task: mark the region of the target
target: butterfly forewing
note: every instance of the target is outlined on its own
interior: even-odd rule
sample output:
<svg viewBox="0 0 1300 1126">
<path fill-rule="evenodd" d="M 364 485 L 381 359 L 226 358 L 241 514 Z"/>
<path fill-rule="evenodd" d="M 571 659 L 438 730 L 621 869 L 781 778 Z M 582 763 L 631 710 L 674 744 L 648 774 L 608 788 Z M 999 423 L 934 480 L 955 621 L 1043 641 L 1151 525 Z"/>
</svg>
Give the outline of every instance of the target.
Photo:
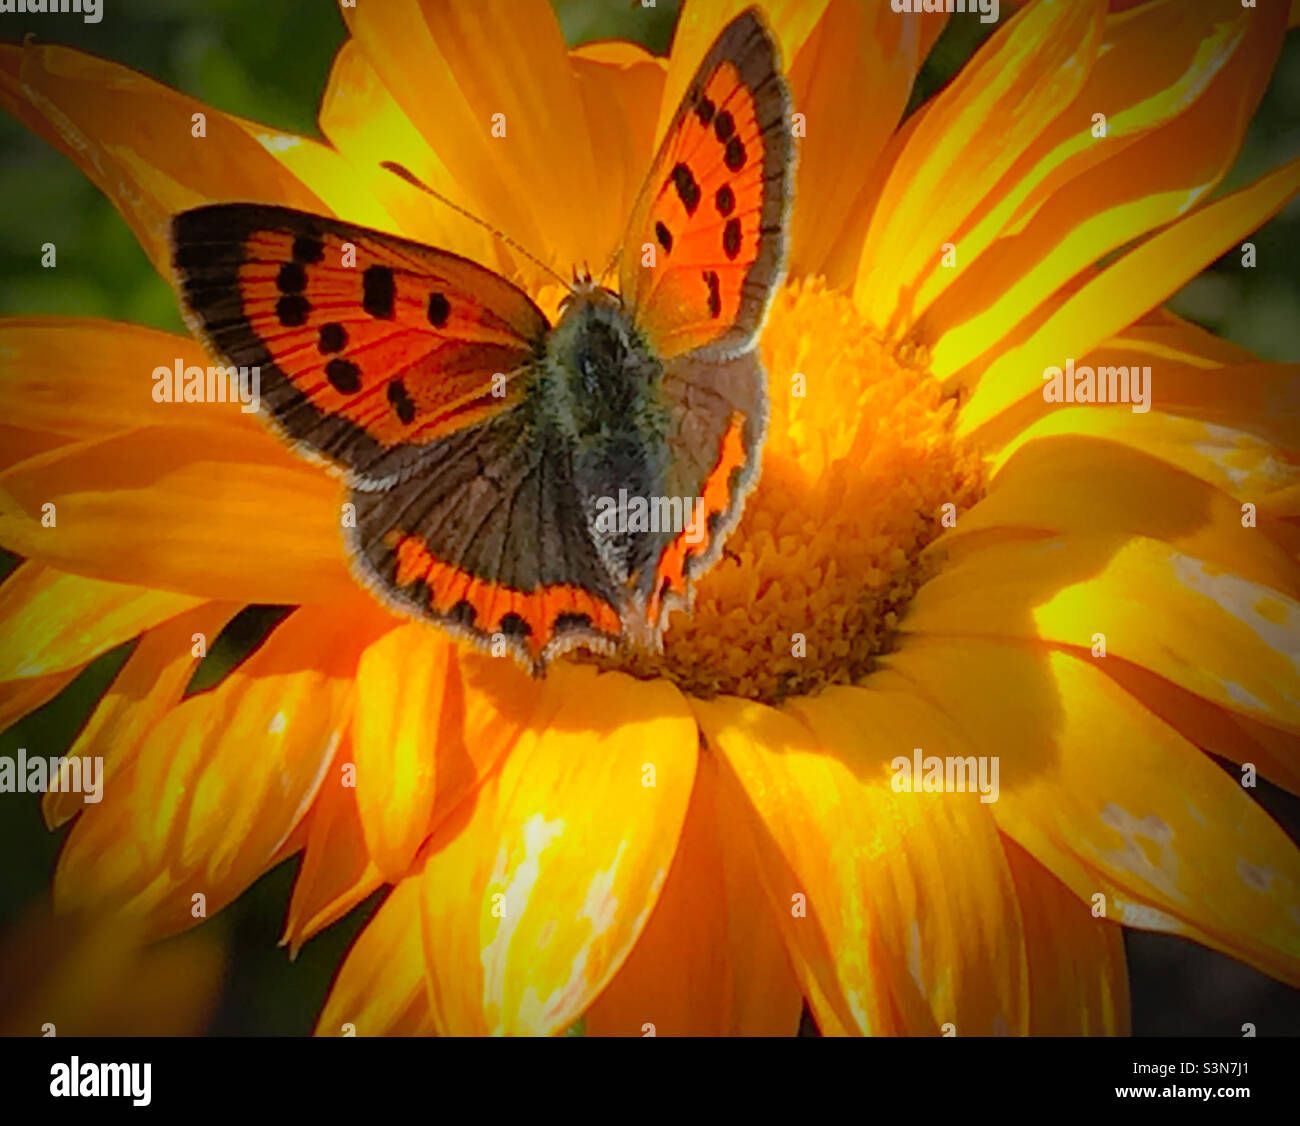
<svg viewBox="0 0 1300 1126">
<path fill-rule="evenodd" d="M 351 481 L 372 487 L 412 469 L 421 449 L 442 436 L 486 420 L 520 402 L 549 326 L 529 297 L 498 275 L 456 255 L 322 217 L 270 206 L 226 203 L 178 214 L 173 223 L 174 263 L 181 298 L 196 332 L 236 365 L 260 368 L 262 408 L 289 440 L 345 470 Z"/>
<path fill-rule="evenodd" d="M 763 322 L 773 291 L 782 279 L 786 255 L 786 221 L 792 189 L 793 145 L 788 94 L 780 74 L 776 43 L 752 8 L 732 20 L 706 55 L 668 129 L 632 213 L 624 242 L 620 275 L 623 296 L 648 340 L 664 360 L 692 350 L 711 357 L 730 356 L 752 345 Z"/>
</svg>

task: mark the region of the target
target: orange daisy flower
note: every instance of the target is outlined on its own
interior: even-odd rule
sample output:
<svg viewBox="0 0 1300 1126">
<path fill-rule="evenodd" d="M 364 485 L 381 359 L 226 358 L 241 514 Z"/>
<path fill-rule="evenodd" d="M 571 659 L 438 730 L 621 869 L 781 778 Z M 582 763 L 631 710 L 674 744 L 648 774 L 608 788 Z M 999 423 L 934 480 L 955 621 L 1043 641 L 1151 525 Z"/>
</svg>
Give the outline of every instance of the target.
<svg viewBox="0 0 1300 1126">
<path fill-rule="evenodd" d="M 104 801 L 47 793 L 48 824 L 72 822 L 54 880 L 55 907 L 130 910 L 154 937 L 175 933 L 230 902 L 273 864 L 302 853 L 284 936 L 293 951 L 383 885 L 392 888 L 346 957 L 318 1022 L 322 1034 L 471 1033 L 794 1033 L 805 1000 L 823 1033 L 1069 1034 L 1126 1032 L 1129 1000 L 1119 924 L 1179 934 L 1300 984 L 1300 852 L 1208 751 L 1300 793 L 1300 517 L 1292 366 L 1266 363 L 1161 309 L 1161 301 L 1278 211 L 1300 188 L 1300 161 L 1217 199 L 1287 31 L 1285 5 L 1157 0 L 1112 13 L 1104 0 L 1030 3 L 1004 23 L 945 88 L 900 123 L 919 66 L 947 20 L 849 0 L 768 0 L 765 7 L 802 123 L 789 274 L 761 338 L 772 409 L 760 483 L 690 614 L 672 617 L 662 656 L 570 654 L 540 679 L 385 611 L 349 578 L 339 531 L 340 487 L 230 405 L 153 403 L 149 373 L 160 364 L 213 362 L 195 342 L 128 325 L 39 317 L 0 323 L 0 400 L 5 408 L 0 543 L 26 560 L 0 587 L 0 717 L 9 722 L 55 696 L 98 653 L 140 639 L 69 754 L 104 756 Z M 666 60 L 622 42 L 567 49 L 548 2 L 395 1 L 341 8 L 349 29 L 320 108 L 321 143 L 229 116 L 115 65 L 57 46 L 0 48 L 0 101 L 83 169 L 115 203 L 162 274 L 169 275 L 168 218 L 214 200 L 255 200 L 333 215 L 473 257 L 518 282 L 549 312 L 561 296 L 542 271 L 384 167 L 395 162 L 565 270 L 609 259 L 654 148 L 706 49 L 743 2 L 687 2 Z M 1150 369 L 1149 408 L 1045 400 L 1043 372 L 1066 367 Z M 186 694 L 199 655 L 245 605 L 294 607 L 218 685 Z M 988 766 L 981 793 L 899 786 L 903 766 L 929 759 Z M 508 159 L 485 125 L 498 112 L 510 121 Z"/>
</svg>

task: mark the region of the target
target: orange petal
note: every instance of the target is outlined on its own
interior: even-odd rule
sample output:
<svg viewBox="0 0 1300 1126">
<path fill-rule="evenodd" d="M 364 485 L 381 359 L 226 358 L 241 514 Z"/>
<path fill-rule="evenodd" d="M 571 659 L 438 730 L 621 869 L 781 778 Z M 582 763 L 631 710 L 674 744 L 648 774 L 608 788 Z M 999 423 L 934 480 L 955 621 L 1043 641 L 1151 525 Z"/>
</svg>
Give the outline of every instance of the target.
<svg viewBox="0 0 1300 1126">
<path fill-rule="evenodd" d="M 334 981 L 313 1034 L 320 1036 L 415 1036 L 432 1034 L 435 1030 L 426 991 L 420 917 L 423 888 L 418 875 L 399 882 L 357 937 Z"/>
<path fill-rule="evenodd" d="M 1295 985 L 1300 978 L 1300 851 L 1235 781 L 1084 658 L 972 637 L 909 641 L 885 663 L 908 678 L 964 732 L 978 753 L 1001 755 L 1001 794 L 991 808 L 1000 828 L 1087 903 L 1103 894 L 1107 918 L 1130 926 L 1186 935 Z"/>
<path fill-rule="evenodd" d="M 78 670 L 95 657 L 148 629 L 197 605 L 198 599 L 66 574 L 31 561 L 22 564 L 0 584 L 0 681 L 41 677 L 47 674 Z"/>
<path fill-rule="evenodd" d="M 55 903 L 61 910 L 77 904 L 125 903 L 146 914 L 150 933 L 159 936 L 191 925 L 200 918 L 192 897 L 202 893 L 209 916 L 237 896 L 275 860 L 315 798 L 348 720 L 356 660 L 371 631 L 337 614 L 298 610 L 271 633 L 263 645 L 214 689 L 187 698 L 152 728 L 134 756 L 118 768 L 101 804 L 86 807 L 68 836 L 55 876 Z"/>
<path fill-rule="evenodd" d="M 223 950 L 210 930 L 162 944 L 144 947 L 138 922 L 123 916 L 56 918 L 43 906 L 31 912 L 9 931 L 0 952 L 0 1035 L 33 1037 L 49 1034 L 59 1037 L 184 1036 L 202 1033 L 218 1000 L 224 961 Z"/>
<path fill-rule="evenodd" d="M 715 755 L 700 755 L 697 777 L 677 851 L 659 900 L 645 930 L 626 962 L 585 1016 L 585 1031 L 588 1036 L 740 1035 L 793 1036 L 798 1028 L 803 1001 L 775 922 L 763 898 L 751 845 L 745 838 L 742 826 L 728 826 L 723 820 Z"/>
<path fill-rule="evenodd" d="M 391 0 L 382 4 L 363 4 L 341 8 L 348 27 L 392 96 L 461 189 L 454 200 L 563 269 L 582 261 L 603 262 L 613 250 L 622 218 L 596 204 L 599 181 L 580 96 L 555 14 L 547 0 L 490 0 L 470 5 L 444 0 Z"/>
<path fill-rule="evenodd" d="M 349 576 L 342 543 L 340 486 L 320 470 L 299 462 L 264 435 L 224 434 L 178 427 L 134 431 L 66 446 L 21 463 L 0 476 L 0 543 L 10 550 L 70 571 L 114 582 L 130 582 L 146 574 L 152 586 L 197 597 L 249 603 L 288 604 L 355 599 L 358 589 Z M 41 525 L 46 504 L 54 504 L 55 527 Z"/>
<path fill-rule="evenodd" d="M 226 603 L 207 603 L 146 631 L 66 753 L 70 757 L 99 757 L 103 760 L 102 777 L 106 787 L 124 762 L 133 756 L 142 739 L 170 709 L 179 703 L 208 645 L 213 642 L 239 607 Z M 56 829 L 86 806 L 79 792 L 52 789 L 43 796 L 42 809 L 47 827 Z"/>
<path fill-rule="evenodd" d="M 1042 442 L 1044 448 L 1065 449 L 1065 435 L 1078 436 L 1080 446 L 1101 446 L 1093 439 L 1102 439 L 1157 458 L 1239 500 L 1259 498 L 1300 481 L 1300 468 L 1286 460 L 1282 450 L 1300 448 L 1300 443 L 1279 443 L 1231 426 L 1157 412 L 1137 415 L 1126 409 L 1099 409 L 1091 405 L 1068 406 L 1052 405 L 1051 409 L 1000 448 L 988 464 L 996 472 L 1027 445 Z M 1238 379 L 1256 385 L 1253 393 L 1261 398 L 1273 389 L 1288 398 L 1300 398 L 1300 393 L 1284 388 L 1281 373 L 1254 378 L 1242 368 L 1214 369 L 1219 384 Z M 1279 436 L 1293 421 L 1280 401 L 1270 429 Z M 1171 389 L 1168 374 L 1162 370 L 1158 392 L 1163 409 L 1180 409 L 1165 399 Z M 1289 378 L 1300 379 L 1300 364 Z M 1249 397 L 1253 391 L 1246 389 L 1241 397 Z M 1285 369 L 1287 365 L 1259 365 Z"/>
<path fill-rule="evenodd" d="M 581 94 L 594 149 L 601 157 L 602 190 L 608 207 L 621 223 L 629 214 L 653 158 L 656 122 L 665 76 L 665 64 L 632 43 L 594 43 L 571 52 L 571 63 Z"/>
<path fill-rule="evenodd" d="M 832 250 L 845 236 L 845 227 L 854 220 L 853 206 L 862 183 L 860 170 L 871 169 L 896 127 L 906 105 L 920 62 L 922 16 L 894 13 L 887 5 L 867 6 L 855 0 L 831 0 L 825 14 L 788 66 L 788 75 L 795 111 L 804 115 L 807 134 L 799 142 L 796 201 L 816 201 L 795 207 L 791 222 L 790 275 L 797 276 L 822 274 Z M 852 97 L 846 97 L 845 75 L 853 77 Z"/>
<path fill-rule="evenodd" d="M 327 201 L 350 204 L 344 218 L 361 213 L 360 191 L 345 163 L 321 144 L 232 117 L 125 67 L 58 45 L 0 48 L 0 103 L 71 159 L 119 209 L 162 276 L 170 277 L 169 216 L 175 212 L 217 200 L 257 200 L 318 212 L 329 212 Z M 193 114 L 206 115 L 205 137 L 192 136 Z"/>
<path fill-rule="evenodd" d="M 155 403 L 152 373 L 157 366 L 209 366 L 213 360 L 190 338 L 143 327 L 94 319 L 48 316 L 0 320 L 0 413 L 10 425 L 58 438 L 57 444 L 106 436 L 144 426 L 182 424 L 188 427 L 232 428 L 271 441 L 254 415 L 243 413 L 238 403 Z"/>
<path fill-rule="evenodd" d="M 900 627 L 913 634 L 966 635 L 1043 640 L 1091 651 L 1096 633 L 1104 636 L 1107 653 L 1123 657 L 1226 709 L 1272 726 L 1300 732 L 1300 604 L 1279 592 L 1182 553 L 1152 538 L 1079 535 L 992 545 L 954 563 L 920 589 Z"/>
<path fill-rule="evenodd" d="M 917 311 L 913 306 L 916 288 L 930 271 L 940 269 L 946 242 L 960 243 L 958 235 L 972 210 L 981 205 L 998 181 L 1080 91 L 1090 71 L 1100 42 L 1105 0 L 1077 0 L 1073 3 L 1032 5 L 999 29 L 935 98 L 894 167 L 878 203 L 862 251 L 854 297 L 868 320 L 886 330 L 905 329 Z"/>
<path fill-rule="evenodd" d="M 332 924 L 384 884 L 383 878 L 368 852 L 357 807 L 355 769 L 350 734 L 344 738 L 307 817 L 303 855 L 294 886 L 281 945 L 289 945 L 291 959 L 296 957 L 303 944 L 317 933 Z M 423 990 L 422 966 L 416 964 Z"/>
<path fill-rule="evenodd" d="M 81 666 L 45 676 L 31 677 L 8 682 L 0 686 L 0 733 L 7 731 L 9 727 L 40 708 L 53 699 L 83 671 Z"/>
<path fill-rule="evenodd" d="M 676 688 L 663 681 L 638 681 L 621 674 L 596 675 L 584 666 L 554 666 L 546 679 L 547 704 L 495 774 L 433 835 L 423 873 L 424 941 L 435 1019 L 440 1033 L 558 1034 L 578 1019 L 615 974 L 644 929 L 672 862 L 694 779 L 698 734 L 692 717 Z"/>
<path fill-rule="evenodd" d="M 1112 922 L 1094 917 L 1089 903 L 1083 902 L 1032 856 L 1006 837 L 1002 840 L 1016 889 L 1023 921 L 1029 981 L 1029 1035 L 1040 1036 L 1129 1035 L 1129 997 L 1127 967 L 1121 928 Z"/>
<path fill-rule="evenodd" d="M 1300 190 L 1300 161 L 1296 159 L 1251 185 L 1201 208 L 1158 233 L 1097 274 L 1064 302 L 1020 345 L 1003 353 L 986 369 L 958 417 L 959 433 L 970 434 L 1024 397 L 1042 394 L 1044 370 L 1050 365 L 1064 365 L 1067 358 L 1083 355 L 1169 296 L 1222 253 L 1257 228 Z"/>
</svg>

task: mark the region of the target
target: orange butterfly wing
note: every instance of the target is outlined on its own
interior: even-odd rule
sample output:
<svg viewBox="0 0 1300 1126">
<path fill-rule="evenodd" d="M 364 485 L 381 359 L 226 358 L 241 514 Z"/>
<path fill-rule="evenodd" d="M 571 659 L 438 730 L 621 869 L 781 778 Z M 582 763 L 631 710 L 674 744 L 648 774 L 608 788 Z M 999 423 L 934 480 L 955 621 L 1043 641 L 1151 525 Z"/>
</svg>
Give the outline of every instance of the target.
<svg viewBox="0 0 1300 1126">
<path fill-rule="evenodd" d="M 776 43 L 755 10 L 749 9 L 731 22 L 706 55 L 669 127 L 634 207 L 624 240 L 620 274 L 621 292 L 639 327 L 663 360 L 694 350 L 706 359 L 735 355 L 753 344 L 784 271 L 794 155 L 788 94 L 780 72 Z M 645 247 L 653 248 L 653 265 L 646 265 Z"/>
<path fill-rule="evenodd" d="M 271 206 L 222 203 L 181 213 L 172 221 L 177 285 L 192 328 L 232 364 L 259 368 L 263 411 L 291 443 L 346 470 L 353 483 L 388 480 L 414 465 L 422 448 L 455 431 L 484 422 L 520 402 L 532 366 L 543 351 L 549 324 L 527 295 L 491 271 L 456 255 L 319 216 Z"/>
<path fill-rule="evenodd" d="M 681 531 L 663 541 L 652 573 L 638 577 L 645 618 L 652 628 L 662 628 L 668 609 L 689 606 L 692 582 L 719 559 L 727 533 L 738 523 L 746 496 L 757 482 L 767 418 L 766 376 L 755 346 L 773 295 L 784 276 L 794 160 L 789 97 L 781 75 L 777 45 L 755 9 L 747 9 L 724 29 L 702 62 L 664 138 L 634 210 L 624 242 L 620 281 L 636 324 L 664 362 L 663 391 L 674 419 L 666 438 L 670 456 L 665 493 L 697 497 L 704 536 Z M 648 266 L 647 243 L 655 252 Z"/>
</svg>

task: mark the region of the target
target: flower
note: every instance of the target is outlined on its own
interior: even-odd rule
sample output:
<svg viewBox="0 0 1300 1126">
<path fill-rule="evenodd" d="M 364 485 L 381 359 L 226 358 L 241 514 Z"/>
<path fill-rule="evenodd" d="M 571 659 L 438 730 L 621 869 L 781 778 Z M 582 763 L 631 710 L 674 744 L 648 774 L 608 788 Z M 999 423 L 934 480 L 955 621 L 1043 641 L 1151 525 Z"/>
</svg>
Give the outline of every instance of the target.
<svg viewBox="0 0 1300 1126">
<path fill-rule="evenodd" d="M 56 906 L 142 911 L 154 936 L 188 927 L 195 893 L 215 912 L 281 859 L 302 852 L 284 937 L 293 950 L 385 884 L 392 888 L 347 955 L 318 1022 L 321 1033 L 557 1033 L 582 1020 L 587 1033 L 793 1033 L 805 1000 L 824 1033 L 1114 1033 L 1127 1030 L 1127 980 L 1118 923 L 1187 936 L 1291 983 L 1300 982 L 1300 868 L 1295 847 L 1207 751 L 1300 793 L 1295 432 L 1288 365 L 1267 364 L 1161 309 L 1161 301 L 1276 212 L 1300 188 L 1300 162 L 1216 199 L 1286 31 L 1282 7 L 1158 0 L 1111 13 L 1102 0 L 1030 4 L 999 28 L 949 85 L 899 124 L 918 68 L 947 19 L 834 0 L 766 4 L 804 120 L 788 282 L 761 340 L 773 403 L 761 482 L 689 617 L 673 619 L 663 655 L 564 659 L 541 681 L 382 609 L 349 580 L 339 542 L 337 486 L 233 409 L 153 405 L 143 373 L 172 358 L 207 364 L 197 344 L 136 327 L 40 318 L 0 325 L 1 393 L 13 436 L 0 479 L 0 543 L 27 559 L 0 588 L 5 717 L 38 707 L 109 646 L 141 638 L 70 753 L 105 755 L 105 800 L 76 814 L 54 877 Z M 108 192 L 164 275 L 167 216 L 221 195 L 332 213 L 478 258 L 540 294 L 546 275 L 382 166 L 393 161 L 561 267 L 607 260 L 653 147 L 706 47 L 740 4 L 687 3 L 666 61 L 622 42 L 567 49 L 547 3 L 394 2 L 342 8 L 351 36 L 336 58 L 319 116 L 326 144 L 226 116 L 117 66 L 58 47 L 0 48 L 0 99 Z M 1047 402 L 1040 372 L 1065 365 L 1151 367 L 1151 409 Z M 295 606 L 217 686 L 186 693 L 200 651 L 249 604 Z M 996 767 L 997 793 L 910 792 L 898 783 L 913 754 Z M 76 795 L 48 794 L 51 826 L 77 813 Z M 485 125 L 495 112 L 511 121 L 508 160 Z M 208 115 L 205 141 L 186 144 L 193 112 Z"/>
</svg>

